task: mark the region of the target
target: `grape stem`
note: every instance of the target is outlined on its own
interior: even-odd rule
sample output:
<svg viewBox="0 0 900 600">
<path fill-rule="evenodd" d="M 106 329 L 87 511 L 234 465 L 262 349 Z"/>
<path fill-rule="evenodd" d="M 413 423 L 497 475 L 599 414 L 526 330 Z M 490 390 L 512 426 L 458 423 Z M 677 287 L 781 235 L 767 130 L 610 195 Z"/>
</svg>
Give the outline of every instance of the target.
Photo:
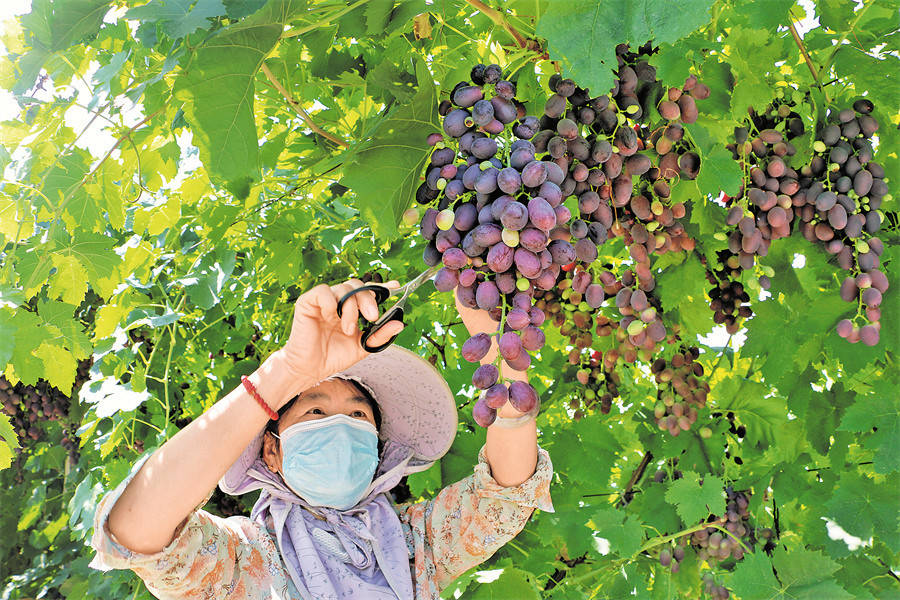
<svg viewBox="0 0 900 600">
<path fill-rule="evenodd" d="M 329 133 L 316 124 L 309 115 L 302 107 L 298 101 L 292 97 L 288 91 L 280 83 L 265 63 L 263 63 L 260 69 L 275 89 L 281 94 L 309 128 L 316 133 L 343 148 L 348 148 L 349 144 L 345 141 Z"/>
<path fill-rule="evenodd" d="M 434 340 L 428 332 L 423 332 L 423 337 L 433 345 L 439 352 L 441 356 L 444 367 L 446 368 L 447 364 L 447 361 L 445 353 L 445 346 L 441 344 Z"/>
<path fill-rule="evenodd" d="M 648 465 L 653 458 L 652 452 L 646 452 L 638 466 L 632 474 L 620 499 L 617 504 L 621 507 L 627 504 L 624 499 L 644 473 Z"/>
<path fill-rule="evenodd" d="M 828 101 L 827 95 L 819 79 L 818 74 L 813 64 L 809 54 L 795 26 L 793 14 L 789 10 L 788 22 L 788 26 L 793 38 L 811 73 L 817 86 L 825 98 L 826 104 Z"/>
<path fill-rule="evenodd" d="M 501 26 L 507 33 L 515 39 L 517 46 L 524 49 L 532 50 L 537 52 L 540 48 L 534 41 L 528 40 L 510 24 L 501 12 L 488 6 L 480 0 L 466 0 L 467 3 L 481 12 L 497 25 Z"/>
</svg>

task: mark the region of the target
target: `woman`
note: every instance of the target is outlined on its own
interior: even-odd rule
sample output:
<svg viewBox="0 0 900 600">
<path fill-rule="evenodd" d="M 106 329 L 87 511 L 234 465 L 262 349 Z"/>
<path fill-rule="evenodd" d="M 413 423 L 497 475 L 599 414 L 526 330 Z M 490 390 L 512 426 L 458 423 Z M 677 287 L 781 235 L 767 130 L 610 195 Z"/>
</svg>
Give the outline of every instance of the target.
<svg viewBox="0 0 900 600">
<path fill-rule="evenodd" d="M 94 569 L 134 569 L 154 595 L 163 599 L 251 598 L 256 599 L 431 599 L 463 572 L 484 561 L 522 529 L 535 508 L 553 511 L 548 489 L 553 467 L 546 452 L 537 446 L 534 415 L 520 415 L 510 404 L 500 410 L 498 421 L 490 426 L 473 475 L 441 490 L 432 501 L 396 506 L 387 493 L 408 473 L 424 470 L 450 449 L 458 421 L 452 393 L 436 369 L 416 355 L 395 345 L 371 355 L 360 346 L 359 313 L 373 322 L 379 315 L 373 293 L 357 294 L 344 305 L 342 319 L 336 313 L 337 299 L 363 283 L 355 279 L 335 286 L 317 285 L 297 299 L 289 340 L 238 387 L 154 452 L 137 463 L 128 478 L 100 501 L 94 520 Z M 201 509 L 217 484 L 231 495 L 262 489 L 250 517 L 219 518 Z M 456 305 L 470 333 L 497 330 L 487 314 Z M 374 346 L 384 343 L 403 328 L 393 321 L 368 340 Z M 522 378 L 521 372 L 505 371 L 507 377 Z M 484 361 L 496 356 L 496 344 Z"/>
</svg>

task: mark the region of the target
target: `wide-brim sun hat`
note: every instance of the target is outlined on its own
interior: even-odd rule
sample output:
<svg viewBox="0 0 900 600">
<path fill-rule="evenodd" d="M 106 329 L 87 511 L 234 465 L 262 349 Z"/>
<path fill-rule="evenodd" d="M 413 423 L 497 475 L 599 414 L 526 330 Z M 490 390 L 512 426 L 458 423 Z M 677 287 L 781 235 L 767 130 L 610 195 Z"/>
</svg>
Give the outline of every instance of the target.
<svg viewBox="0 0 900 600">
<path fill-rule="evenodd" d="M 457 410 L 452 391 L 444 378 L 435 367 L 410 350 L 396 345 L 392 345 L 382 351 L 370 354 L 350 367 L 327 378 L 353 379 L 366 387 L 378 404 L 381 414 L 380 438 L 397 442 L 409 448 L 415 458 L 428 461 L 437 460 L 448 451 L 455 437 L 458 421 Z M 219 487 L 224 493 L 233 494 L 244 480 L 246 472 L 260 456 L 265 425 L 220 480 Z"/>
</svg>

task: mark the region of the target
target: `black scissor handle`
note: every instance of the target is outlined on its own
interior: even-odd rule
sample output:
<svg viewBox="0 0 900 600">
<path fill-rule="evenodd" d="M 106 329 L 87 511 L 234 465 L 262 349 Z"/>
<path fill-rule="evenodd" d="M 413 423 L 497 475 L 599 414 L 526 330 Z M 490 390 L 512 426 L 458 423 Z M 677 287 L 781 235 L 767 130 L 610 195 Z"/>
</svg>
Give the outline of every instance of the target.
<svg viewBox="0 0 900 600">
<path fill-rule="evenodd" d="M 404 314 L 403 307 L 398 305 L 393 307 L 386 313 L 382 317 L 377 325 L 371 325 L 365 328 L 361 340 L 361 344 L 364 349 L 371 353 L 379 352 L 391 345 L 399 334 L 396 334 L 383 344 L 376 347 L 369 347 L 367 344 L 368 338 L 389 322 L 394 321 L 398 321 L 405 325 L 403 318 Z"/>
<path fill-rule="evenodd" d="M 342 315 L 342 310 L 344 303 L 356 294 L 365 291 L 374 291 L 376 298 L 376 304 L 380 304 L 389 298 L 391 294 L 391 290 L 383 285 L 377 284 L 367 284 L 348 292 L 338 301 L 337 308 L 337 313 L 340 318 Z"/>
</svg>

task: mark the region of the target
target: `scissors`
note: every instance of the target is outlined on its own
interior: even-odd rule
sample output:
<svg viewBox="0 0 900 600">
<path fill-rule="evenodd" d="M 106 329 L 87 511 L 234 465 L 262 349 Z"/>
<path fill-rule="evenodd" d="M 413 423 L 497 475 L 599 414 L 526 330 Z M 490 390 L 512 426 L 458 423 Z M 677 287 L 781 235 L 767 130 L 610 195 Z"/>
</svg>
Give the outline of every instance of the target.
<svg viewBox="0 0 900 600">
<path fill-rule="evenodd" d="M 411 293 L 432 277 L 439 269 L 441 265 L 429 268 L 421 273 L 408 283 L 396 289 L 392 289 L 382 284 L 374 283 L 367 284 L 346 293 L 339 301 L 337 305 L 337 315 L 342 317 L 342 310 L 344 303 L 357 293 L 371 291 L 375 293 L 376 302 L 379 306 L 389 298 L 400 295 L 400 299 L 388 309 L 375 321 L 363 328 L 363 334 L 361 338 L 361 344 L 364 349 L 371 353 L 379 352 L 391 345 L 399 333 L 395 335 L 382 345 L 375 347 L 369 347 L 366 340 L 390 321 L 398 321 L 403 324 L 404 310 Z"/>
</svg>

